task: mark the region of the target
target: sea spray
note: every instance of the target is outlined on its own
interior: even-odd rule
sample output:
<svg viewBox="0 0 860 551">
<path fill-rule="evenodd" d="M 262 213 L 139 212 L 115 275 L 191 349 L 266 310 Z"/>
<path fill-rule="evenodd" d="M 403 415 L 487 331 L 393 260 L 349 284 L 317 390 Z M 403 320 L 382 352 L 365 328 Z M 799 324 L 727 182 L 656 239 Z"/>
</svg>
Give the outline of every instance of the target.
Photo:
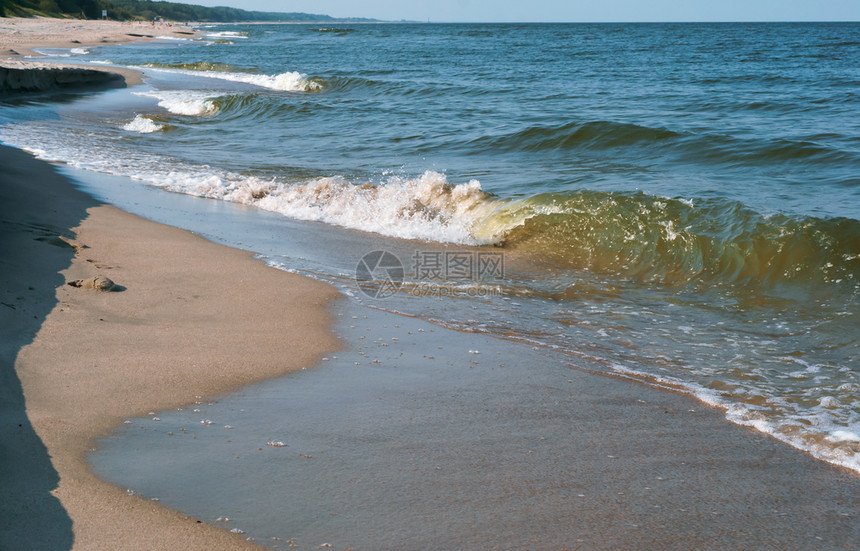
<svg viewBox="0 0 860 551">
<path fill-rule="evenodd" d="M 136 115 L 134 119 L 123 126 L 123 129 L 143 134 L 155 132 L 165 129 L 165 125 L 156 123 L 152 119 L 142 115 Z"/>
<path fill-rule="evenodd" d="M 205 70 L 198 70 L 163 68 L 152 68 L 151 70 L 160 72 L 208 78 L 248 84 L 277 91 L 302 92 L 313 92 L 321 90 L 323 87 L 320 83 L 297 71 L 290 71 L 272 75 Z"/>
<path fill-rule="evenodd" d="M 146 97 L 150 97 L 158 99 L 158 105 L 163 108 L 174 114 L 189 116 L 198 116 L 208 114 L 214 112 L 217 108 L 214 102 L 212 101 L 213 93 L 187 90 L 181 90 L 179 91 L 160 91 L 134 92 L 135 95 Z"/>
</svg>

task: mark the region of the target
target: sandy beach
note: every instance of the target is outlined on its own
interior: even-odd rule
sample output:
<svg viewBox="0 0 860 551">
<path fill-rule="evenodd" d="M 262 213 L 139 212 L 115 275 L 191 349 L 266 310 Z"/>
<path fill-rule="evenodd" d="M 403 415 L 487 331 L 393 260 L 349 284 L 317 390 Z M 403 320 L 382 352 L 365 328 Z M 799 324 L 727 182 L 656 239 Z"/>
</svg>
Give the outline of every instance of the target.
<svg viewBox="0 0 860 551">
<path fill-rule="evenodd" d="M 0 18 L 0 94 L 12 92 L 26 92 L 59 88 L 93 88 L 140 84 L 142 80 L 139 72 L 130 69 L 109 67 L 99 68 L 70 64 L 64 65 L 62 73 L 57 71 L 57 65 L 38 61 L 37 48 L 71 48 L 152 40 L 161 36 L 166 37 L 187 38 L 196 34 L 190 28 L 177 26 L 154 26 L 143 24 L 113 21 L 90 21 L 38 18 Z M 124 80 L 98 78 L 98 74 L 119 74 Z"/>
<path fill-rule="evenodd" d="M 224 549 L 245 547 L 243 539 L 133 496 L 90 475 L 84 456 L 95 437 L 105 434 L 129 416 L 142 415 L 153 409 L 174 408 L 242 385 L 314 364 L 322 353 L 338 345 L 328 332 L 327 304 L 336 294 L 327 286 L 267 267 L 244 252 L 212 244 L 186 232 L 155 224 L 94 201 L 55 173 L 50 165 L 3 146 L 0 191 L 3 206 L 2 301 L 0 326 L 12 330 L 2 342 L 3 431 L 2 544 L 3 549 Z M 120 286 L 121 291 L 105 292 L 65 284 L 105 274 Z"/>
<path fill-rule="evenodd" d="M 0 57 L 14 57 L 36 55 L 33 49 L 42 47 L 69 48 L 150 40 L 159 36 L 186 38 L 195 34 L 191 29 L 177 24 L 173 26 L 153 26 L 149 24 L 112 21 L 85 21 L 73 19 L 21 18 L 0 18 Z"/>
</svg>

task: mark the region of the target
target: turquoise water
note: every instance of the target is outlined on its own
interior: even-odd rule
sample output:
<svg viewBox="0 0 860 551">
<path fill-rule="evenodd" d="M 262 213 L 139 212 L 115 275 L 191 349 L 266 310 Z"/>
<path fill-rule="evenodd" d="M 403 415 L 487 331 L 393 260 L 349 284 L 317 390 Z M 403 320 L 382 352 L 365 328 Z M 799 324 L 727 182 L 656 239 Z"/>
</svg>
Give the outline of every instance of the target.
<svg viewBox="0 0 860 551">
<path fill-rule="evenodd" d="M 73 61 L 137 67 L 147 75 L 146 86 L 53 104 L 32 101 L 0 110 L 0 140 L 80 169 L 135 178 L 143 186 L 248 205 L 262 222 L 272 215 L 308 222 L 281 240 L 252 236 L 245 240 L 271 264 L 331 282 L 357 302 L 554 352 L 578 366 L 687 391 L 726 411 L 727 418 L 773 435 L 822 459 L 860 470 L 860 400 L 858 279 L 860 267 L 860 24 L 845 24 L 365 25 L 244 25 L 210 27 L 202 39 L 74 50 Z M 388 250 L 400 261 L 404 283 L 392 296 L 370 298 L 353 281 L 361 256 L 374 250 Z M 481 254 L 504 259 L 504 273 L 439 273 L 429 269 L 447 253 L 477 263 Z M 238 229 L 224 226 L 210 235 L 231 242 Z M 312 247 L 295 236 L 313 232 Z"/>
</svg>

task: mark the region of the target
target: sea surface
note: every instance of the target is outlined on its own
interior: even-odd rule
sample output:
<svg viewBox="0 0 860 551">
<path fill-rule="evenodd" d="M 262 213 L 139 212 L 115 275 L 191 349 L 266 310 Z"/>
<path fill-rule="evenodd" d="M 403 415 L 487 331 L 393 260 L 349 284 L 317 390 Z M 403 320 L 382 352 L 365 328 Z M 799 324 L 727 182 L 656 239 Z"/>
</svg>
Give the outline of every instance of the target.
<svg viewBox="0 0 860 551">
<path fill-rule="evenodd" d="M 542 350 L 560 358 L 559 371 L 573 367 L 687 392 L 724 411 L 730 421 L 755 428 L 826 461 L 860 470 L 860 23 L 789 24 L 266 24 L 201 27 L 201 38 L 43 52 L 60 60 L 133 67 L 146 73 L 146 86 L 51 101 L 30 100 L 0 107 L 0 141 L 99 176 L 102 195 L 121 205 L 130 177 L 141 194 L 157 189 L 162 205 L 186 195 L 244 205 L 241 223 L 209 205 L 197 220 L 172 220 L 219 240 L 254 249 L 271 265 L 334 283 L 351 302 Z M 140 201 L 137 210 L 158 219 L 158 209 Z"/>
</svg>

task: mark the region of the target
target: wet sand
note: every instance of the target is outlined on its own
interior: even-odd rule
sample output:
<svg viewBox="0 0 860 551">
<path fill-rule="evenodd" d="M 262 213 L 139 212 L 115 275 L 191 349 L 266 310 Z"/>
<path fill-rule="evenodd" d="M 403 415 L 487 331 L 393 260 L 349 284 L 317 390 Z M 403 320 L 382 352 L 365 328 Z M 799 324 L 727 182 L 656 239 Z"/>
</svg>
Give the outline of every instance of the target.
<svg viewBox="0 0 860 551">
<path fill-rule="evenodd" d="M 325 285 L 267 267 L 247 253 L 215 244 L 181 230 L 156 224 L 94 201 L 46 164 L 18 150 L 1 147 L 0 200 L 2 227 L 0 322 L 7 334 L 0 350 L 2 441 L 0 497 L 0 549 L 240 549 L 248 544 L 238 536 L 134 496 L 91 475 L 85 456 L 94 441 L 130 416 L 144 415 L 152 409 L 174 408 L 197 399 L 315 364 L 322 353 L 338 345 L 329 332 L 327 306 L 336 293 Z M 102 275 L 112 279 L 119 287 L 110 293 L 66 284 Z"/>
<path fill-rule="evenodd" d="M 687 397 L 624 380 L 585 373 L 551 352 L 475 334 L 449 331 L 419 319 L 399 316 L 342 301 L 335 306 L 335 330 L 346 346 L 314 369 L 267 381 L 181 410 L 158 412 L 122 426 L 117 437 L 103 440 L 90 459 L 97 474 L 213 524 L 240 529 L 261 543 L 286 549 L 286 541 L 310 550 L 327 541 L 335 549 L 376 550 L 431 549 L 435 550 L 690 549 L 853 549 L 860 536 L 860 478 L 843 469 L 824 464 L 761 433 L 727 423 L 720 412 Z"/>
</svg>

